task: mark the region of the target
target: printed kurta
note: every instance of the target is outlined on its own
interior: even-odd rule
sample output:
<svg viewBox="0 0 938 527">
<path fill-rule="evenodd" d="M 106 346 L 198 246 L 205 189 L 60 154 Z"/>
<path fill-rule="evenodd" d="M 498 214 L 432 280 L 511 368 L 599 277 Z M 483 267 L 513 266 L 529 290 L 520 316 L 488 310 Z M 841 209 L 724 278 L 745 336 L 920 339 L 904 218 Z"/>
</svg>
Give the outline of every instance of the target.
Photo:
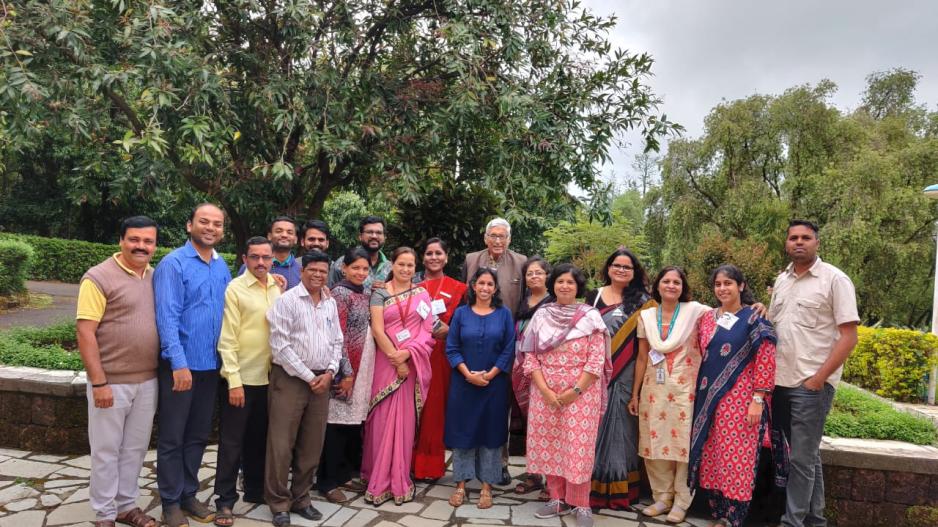
<svg viewBox="0 0 938 527">
<path fill-rule="evenodd" d="M 775 344 L 764 339 L 755 356 L 739 375 L 734 385 L 717 405 L 701 458 L 699 477 L 699 486 L 706 489 L 719 491 L 725 498 L 745 502 L 751 500 L 760 446 L 759 427 L 746 423 L 746 416 L 755 388 L 770 392 L 774 386 L 775 369 Z M 718 327 L 713 313 L 702 316 L 698 323 L 699 349 L 706 349 Z"/>
<path fill-rule="evenodd" d="M 328 423 L 332 424 L 359 425 L 366 419 L 370 402 L 375 356 L 375 347 L 370 328 L 369 294 L 354 291 L 350 288 L 339 285 L 332 289 L 332 296 L 336 303 L 340 324 L 344 337 L 343 357 L 341 370 L 345 375 L 354 374 L 355 378 L 351 397 L 346 401 L 330 399 Z"/>
<path fill-rule="evenodd" d="M 532 381 L 530 388 L 527 445 L 527 468 L 529 473 L 562 477 L 571 483 L 582 483 L 590 481 L 594 463 L 596 439 L 602 412 L 603 393 L 605 389 L 602 382 L 605 358 L 605 341 L 603 332 L 567 340 L 555 349 L 541 353 L 525 353 L 523 367 L 526 375 L 530 376 L 533 371 L 540 369 L 550 389 L 558 394 L 573 387 L 581 373 L 585 371 L 599 378 L 570 405 L 551 409 Z"/>
<path fill-rule="evenodd" d="M 414 452 L 413 469 L 414 477 L 418 479 L 440 479 L 445 473 L 445 447 L 443 439 L 447 399 L 451 375 L 451 368 L 446 356 L 446 339 L 434 340 L 434 346 L 430 359 L 432 377 L 426 399 Z M 443 278 L 423 281 L 420 285 L 427 291 L 432 300 L 443 300 L 447 310 L 437 316 L 448 325 L 456 309 L 462 301 L 467 289 L 466 283 L 444 276 Z"/>
<path fill-rule="evenodd" d="M 697 375 L 702 358 L 697 343 L 696 332 L 691 332 L 689 337 L 675 350 L 667 354 L 663 364 L 665 371 L 665 384 L 658 384 L 656 380 L 657 367 L 648 362 L 644 374 L 639 405 L 639 455 L 644 458 L 675 461 L 688 463 L 691 427 Z M 649 328 L 645 328 L 645 319 L 640 318 L 637 330 L 638 338 L 644 338 Z M 651 331 L 658 330 L 652 326 Z"/>
</svg>

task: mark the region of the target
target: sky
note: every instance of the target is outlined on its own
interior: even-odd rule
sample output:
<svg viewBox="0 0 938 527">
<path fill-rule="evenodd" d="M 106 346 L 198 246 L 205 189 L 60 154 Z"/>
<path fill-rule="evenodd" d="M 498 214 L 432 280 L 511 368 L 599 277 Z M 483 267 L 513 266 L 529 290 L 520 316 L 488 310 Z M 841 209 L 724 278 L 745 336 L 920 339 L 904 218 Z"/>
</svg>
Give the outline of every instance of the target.
<svg viewBox="0 0 938 527">
<path fill-rule="evenodd" d="M 686 128 L 685 136 L 695 138 L 703 134 L 703 119 L 720 101 L 744 98 L 753 94 L 779 94 L 791 87 L 830 78 L 839 88 L 830 101 L 845 112 L 858 107 L 869 73 L 902 67 L 922 74 L 916 94 L 918 102 L 938 111 L 938 1 L 804 0 L 679 0 L 583 0 L 583 4 L 597 14 L 617 16 L 618 22 L 610 36 L 615 46 L 629 51 L 650 53 L 655 62 L 648 83 L 664 102 L 659 111 Z M 628 146 L 615 152 L 612 163 L 603 167 L 604 176 L 620 183 L 633 172 L 631 162 L 644 146 L 637 133 L 625 136 Z"/>
</svg>

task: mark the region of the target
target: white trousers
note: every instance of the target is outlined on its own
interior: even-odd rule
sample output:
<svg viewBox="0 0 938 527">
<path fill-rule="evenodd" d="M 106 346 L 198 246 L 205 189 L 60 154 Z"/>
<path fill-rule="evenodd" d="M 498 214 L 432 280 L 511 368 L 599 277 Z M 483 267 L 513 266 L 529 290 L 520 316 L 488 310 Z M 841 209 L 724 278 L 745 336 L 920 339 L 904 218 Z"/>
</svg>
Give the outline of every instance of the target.
<svg viewBox="0 0 938 527">
<path fill-rule="evenodd" d="M 653 460 L 645 459 L 645 465 L 654 499 L 670 506 L 675 505 L 686 511 L 690 507 L 693 497 L 687 484 L 688 472 L 688 463 L 666 460 Z"/>
<path fill-rule="evenodd" d="M 135 508 L 139 492 L 138 480 L 149 443 L 158 397 L 158 382 L 155 378 L 138 384 L 110 384 L 115 403 L 109 408 L 95 408 L 90 382 L 87 387 L 88 409 L 88 431 L 91 454 L 91 470 L 89 494 L 91 507 L 99 520 L 114 520 L 118 514 Z"/>
</svg>

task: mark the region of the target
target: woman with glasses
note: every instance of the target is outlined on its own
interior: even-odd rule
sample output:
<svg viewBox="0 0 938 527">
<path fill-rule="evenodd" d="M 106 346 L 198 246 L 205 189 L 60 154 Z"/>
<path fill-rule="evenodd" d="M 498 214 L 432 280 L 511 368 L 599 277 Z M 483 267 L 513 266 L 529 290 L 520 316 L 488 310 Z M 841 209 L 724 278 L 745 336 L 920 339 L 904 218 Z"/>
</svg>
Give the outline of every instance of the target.
<svg viewBox="0 0 938 527">
<path fill-rule="evenodd" d="M 551 267 L 541 256 L 530 256 L 522 267 L 522 275 L 524 279 L 524 286 L 522 290 L 522 298 L 515 317 L 515 328 L 516 340 L 520 341 L 531 319 L 537 310 L 544 305 L 554 301 L 554 297 L 548 293 L 546 285 L 547 278 L 551 271 Z M 527 418 L 530 384 L 530 378 L 524 375 L 522 366 L 516 356 L 512 372 L 513 399 L 510 426 L 511 436 L 520 437 L 520 442 L 525 440 L 527 428 Z M 521 494 L 544 488 L 541 475 L 528 473 L 523 475 L 522 482 L 517 485 L 515 491 Z M 543 501 L 549 499 L 547 492 L 543 490 L 538 498 Z"/>
<path fill-rule="evenodd" d="M 637 328 L 640 311 L 657 305 L 648 293 L 646 273 L 638 259 L 632 252 L 620 247 L 608 257 L 602 271 L 603 286 L 586 294 L 586 303 L 598 309 L 611 336 L 611 355 L 613 371 L 607 391 L 609 403 L 600 425 L 596 447 L 596 461 L 593 468 L 590 501 L 592 507 L 625 510 L 638 498 L 640 475 L 638 450 L 638 423 L 636 417 L 629 414 L 627 406 L 631 398 L 638 350 Z"/>
<path fill-rule="evenodd" d="M 432 373 L 432 378 L 421 418 L 421 424 L 414 452 L 413 471 L 414 477 L 419 480 L 436 480 L 445 474 L 445 447 L 443 439 L 447 396 L 450 384 L 451 368 L 446 355 L 446 342 L 450 321 L 456 309 L 463 301 L 467 288 L 466 284 L 445 275 L 444 269 L 448 261 L 448 245 L 440 238 L 431 238 L 426 242 L 423 254 L 424 271 L 420 284 L 430 295 L 433 314 L 437 319 L 433 327 L 434 348 L 430 358 Z"/>
</svg>

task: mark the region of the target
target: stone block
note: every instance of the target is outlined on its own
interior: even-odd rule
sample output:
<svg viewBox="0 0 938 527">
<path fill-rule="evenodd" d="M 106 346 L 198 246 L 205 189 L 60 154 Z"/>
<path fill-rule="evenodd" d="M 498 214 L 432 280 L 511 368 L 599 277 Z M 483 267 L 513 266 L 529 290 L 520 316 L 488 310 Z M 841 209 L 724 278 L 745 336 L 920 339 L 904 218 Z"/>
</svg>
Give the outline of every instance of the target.
<svg viewBox="0 0 938 527">
<path fill-rule="evenodd" d="M 46 515 L 44 511 L 27 511 L 0 517 L 0 527 L 41 527 L 43 526 Z"/>
<path fill-rule="evenodd" d="M 883 501 L 885 493 L 885 473 L 878 470 L 872 470 L 860 469 L 853 472 L 853 482 L 851 492 L 851 500 L 862 502 L 879 503 Z"/>
<path fill-rule="evenodd" d="M 32 398 L 29 394 L 6 392 L 4 395 L 4 413 L 3 411 L 4 420 L 14 424 L 27 425 L 31 422 L 31 408 Z"/>
<path fill-rule="evenodd" d="M 31 423 L 33 424 L 47 427 L 56 425 L 55 404 L 55 399 L 51 397 L 37 396 L 33 396 L 31 404 Z"/>
<path fill-rule="evenodd" d="M 40 479 L 45 478 L 61 467 L 57 465 L 46 463 L 17 459 L 11 459 L 0 463 L 0 473 L 6 476 L 10 476 L 34 479 Z"/>
<path fill-rule="evenodd" d="M 63 397 L 55 398 L 55 413 L 58 426 L 83 429 L 87 426 L 88 418 L 87 400 L 83 393 L 80 397 Z"/>
<path fill-rule="evenodd" d="M 885 500 L 892 503 L 910 505 L 923 505 L 929 503 L 930 485 L 931 477 L 926 475 L 901 472 L 888 472 L 885 490 Z"/>
<path fill-rule="evenodd" d="M 824 478 L 825 487 L 829 496 L 836 499 L 851 499 L 852 485 L 853 469 L 841 467 L 825 467 L 825 474 Z"/>
</svg>

